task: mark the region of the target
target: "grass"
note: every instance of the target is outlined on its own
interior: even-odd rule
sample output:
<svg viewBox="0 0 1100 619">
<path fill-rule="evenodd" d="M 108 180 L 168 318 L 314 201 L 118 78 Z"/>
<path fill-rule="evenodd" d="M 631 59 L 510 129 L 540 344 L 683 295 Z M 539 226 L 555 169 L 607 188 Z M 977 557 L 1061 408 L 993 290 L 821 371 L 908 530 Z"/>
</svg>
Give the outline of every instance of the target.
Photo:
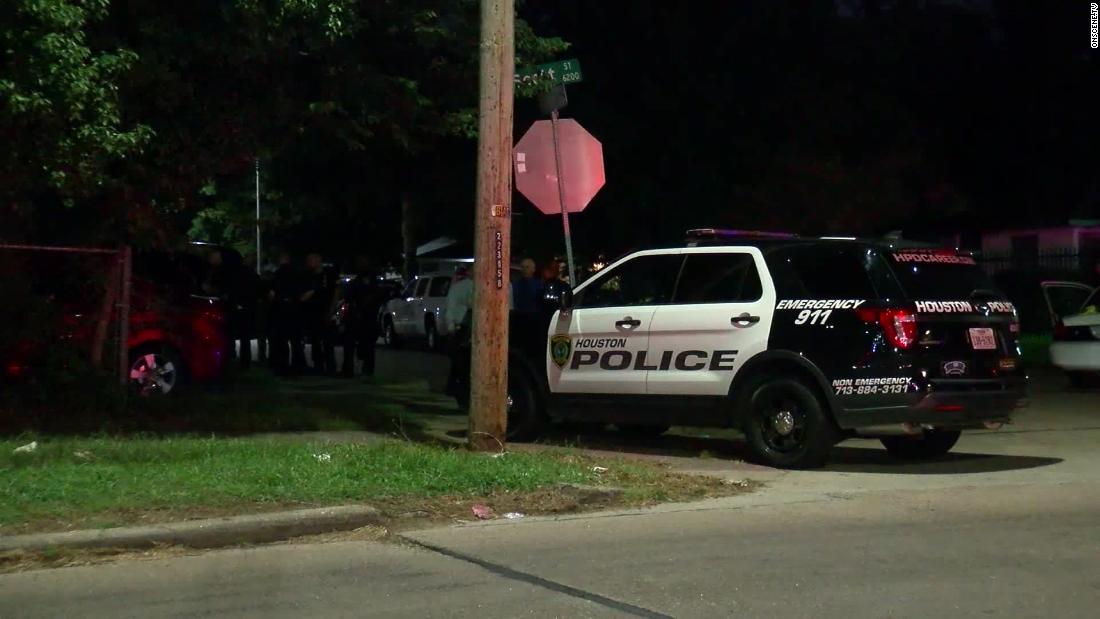
<svg viewBox="0 0 1100 619">
<path fill-rule="evenodd" d="M 13 449 L 30 439 L 0 441 L 0 532 L 9 533 L 78 527 L 113 526 L 130 523 L 275 509 L 282 507 L 364 502 L 415 510 L 423 500 L 462 502 L 467 513 L 470 498 L 520 499 L 565 484 L 614 485 L 625 488 L 623 502 L 633 504 L 706 495 L 714 490 L 712 480 L 700 485 L 683 476 L 670 475 L 656 466 L 624 462 L 600 463 L 612 470 L 602 474 L 593 470 L 593 460 L 565 451 L 531 453 L 511 452 L 496 458 L 463 450 L 391 440 L 365 444 L 310 443 L 252 438 L 41 438 L 34 453 L 13 454 Z M 529 513 L 557 511 L 556 504 L 547 509 L 528 509 Z"/>
</svg>

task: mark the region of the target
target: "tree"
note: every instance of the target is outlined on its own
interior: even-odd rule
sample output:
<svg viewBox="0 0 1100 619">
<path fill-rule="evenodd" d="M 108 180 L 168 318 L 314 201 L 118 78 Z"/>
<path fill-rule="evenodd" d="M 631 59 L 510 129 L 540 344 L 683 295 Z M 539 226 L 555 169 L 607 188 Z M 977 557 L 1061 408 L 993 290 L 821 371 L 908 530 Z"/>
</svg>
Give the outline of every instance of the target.
<svg viewBox="0 0 1100 619">
<path fill-rule="evenodd" d="M 199 232 L 211 238 L 210 223 L 225 220 L 242 224 L 254 215 L 250 192 L 254 157 L 262 159 L 266 189 L 278 194 L 279 222 L 315 238 L 351 244 L 369 234 L 390 256 L 401 251 L 392 234 L 401 228 L 401 204 L 408 206 L 414 230 L 419 219 L 468 229 L 473 201 L 473 138 L 476 128 L 477 0 L 300 0 L 175 3 L 133 0 L 115 5 L 101 37 L 126 44 L 139 56 L 123 87 L 122 100 L 129 113 L 146 121 L 158 134 L 142 158 L 129 161 L 123 173 L 126 185 L 141 189 L 133 202 L 152 204 L 161 217 L 176 217 L 182 230 L 198 210 L 202 212 Z M 518 48 L 522 62 L 535 62 L 566 48 L 560 39 L 539 37 L 522 21 L 517 23 Z M 425 217 L 424 203 L 448 204 Z M 274 240 L 288 230 L 268 221 Z"/>
<path fill-rule="evenodd" d="M 138 122 L 124 120 L 118 97 L 119 83 L 136 58 L 133 52 L 122 47 L 100 48 L 89 44 L 87 33 L 90 25 L 105 18 L 110 0 L 8 0 L 0 10 L 0 49 L 5 51 L 0 67 L 0 123 L 5 135 L 5 147 L 0 150 L 0 196 L 14 223 L 18 215 L 25 214 L 36 200 L 76 200 L 100 193 L 109 181 L 109 166 L 125 158 L 139 154 L 152 135 L 148 126 Z"/>
</svg>

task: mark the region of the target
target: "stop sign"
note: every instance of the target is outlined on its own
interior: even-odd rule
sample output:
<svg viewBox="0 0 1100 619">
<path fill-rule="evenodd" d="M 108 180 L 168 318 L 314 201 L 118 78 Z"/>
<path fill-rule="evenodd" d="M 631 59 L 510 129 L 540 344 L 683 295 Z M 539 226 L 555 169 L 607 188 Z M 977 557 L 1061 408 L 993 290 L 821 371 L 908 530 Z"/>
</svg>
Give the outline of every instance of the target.
<svg viewBox="0 0 1100 619">
<path fill-rule="evenodd" d="M 573 119 L 560 119 L 558 123 L 558 139 L 560 152 L 561 172 L 564 188 L 566 210 L 571 213 L 582 211 L 605 183 L 605 176 L 601 143 Z M 535 122 L 514 148 L 516 188 L 541 211 L 546 214 L 557 214 L 561 213 L 551 120 L 541 120 Z"/>
</svg>

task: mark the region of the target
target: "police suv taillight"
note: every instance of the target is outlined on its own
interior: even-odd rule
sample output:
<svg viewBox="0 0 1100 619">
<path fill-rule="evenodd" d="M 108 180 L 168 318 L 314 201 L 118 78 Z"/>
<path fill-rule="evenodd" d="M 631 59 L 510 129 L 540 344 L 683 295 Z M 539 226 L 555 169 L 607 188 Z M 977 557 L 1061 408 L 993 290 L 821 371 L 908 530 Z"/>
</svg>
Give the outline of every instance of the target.
<svg viewBox="0 0 1100 619">
<path fill-rule="evenodd" d="M 857 310 L 858 317 L 866 323 L 878 323 L 882 328 L 885 337 L 890 344 L 898 349 L 907 350 L 913 347 L 917 340 L 917 322 L 916 315 L 911 309 L 889 308 L 885 309 L 879 308 L 862 307 Z"/>
</svg>

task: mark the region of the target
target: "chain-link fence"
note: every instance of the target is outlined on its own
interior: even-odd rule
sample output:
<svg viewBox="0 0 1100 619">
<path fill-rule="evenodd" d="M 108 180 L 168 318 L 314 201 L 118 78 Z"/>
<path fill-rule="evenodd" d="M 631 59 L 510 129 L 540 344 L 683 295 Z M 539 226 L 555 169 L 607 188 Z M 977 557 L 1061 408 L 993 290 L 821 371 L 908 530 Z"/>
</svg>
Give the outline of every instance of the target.
<svg viewBox="0 0 1100 619">
<path fill-rule="evenodd" d="M 128 381 L 129 358 L 127 348 L 131 283 L 131 253 L 129 248 L 116 249 L 0 244 L 0 361 L 3 372 L 2 379 L 8 384 L 52 384 L 86 368 L 101 374 L 116 375 L 122 385 Z"/>
</svg>

